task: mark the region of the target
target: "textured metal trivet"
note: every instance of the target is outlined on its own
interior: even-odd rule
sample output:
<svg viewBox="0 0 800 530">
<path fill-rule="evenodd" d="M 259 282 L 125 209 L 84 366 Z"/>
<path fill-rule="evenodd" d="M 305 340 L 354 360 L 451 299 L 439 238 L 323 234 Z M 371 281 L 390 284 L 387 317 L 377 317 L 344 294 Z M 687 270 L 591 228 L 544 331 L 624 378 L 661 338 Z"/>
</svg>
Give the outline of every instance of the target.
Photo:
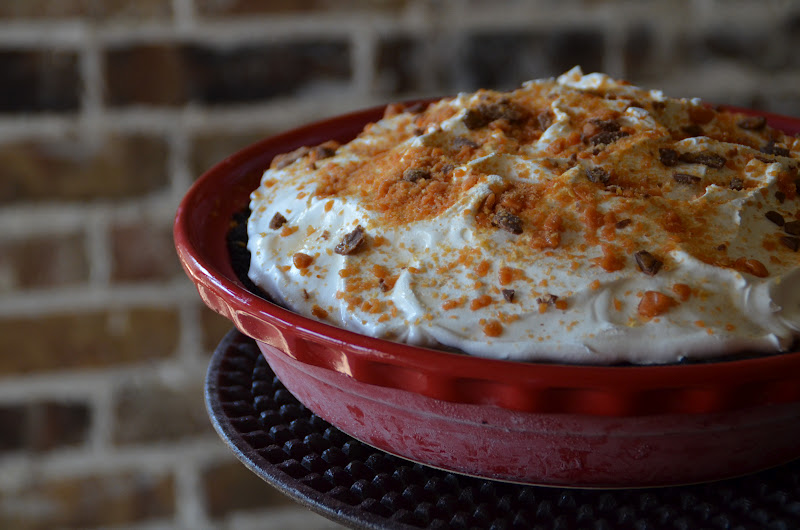
<svg viewBox="0 0 800 530">
<path fill-rule="evenodd" d="M 381 452 L 348 436 L 305 408 L 287 391 L 268 366 L 253 341 L 233 329 L 219 345 L 212 360 L 206 384 L 206 404 L 216 430 L 246 466 L 280 491 L 324 516 L 354 528 L 501 528 L 678 529 L 739 528 L 800 529 L 800 461 L 745 477 L 702 485 L 636 490 L 575 490 L 516 485 L 457 475 L 410 462 Z"/>
</svg>

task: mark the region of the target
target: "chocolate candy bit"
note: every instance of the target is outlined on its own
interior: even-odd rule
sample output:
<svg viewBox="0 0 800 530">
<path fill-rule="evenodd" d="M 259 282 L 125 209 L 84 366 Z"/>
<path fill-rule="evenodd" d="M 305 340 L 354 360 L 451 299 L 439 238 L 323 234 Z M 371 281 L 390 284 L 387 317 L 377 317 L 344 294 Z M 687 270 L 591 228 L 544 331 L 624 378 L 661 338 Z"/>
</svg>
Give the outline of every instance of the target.
<svg viewBox="0 0 800 530">
<path fill-rule="evenodd" d="M 503 119 L 511 123 L 516 123 L 525 119 L 526 113 L 522 108 L 508 101 L 504 100 L 499 102 L 490 104 L 481 104 L 474 108 L 468 110 L 463 120 L 468 129 L 473 130 L 481 128 L 496 120 Z"/>
<path fill-rule="evenodd" d="M 464 124 L 468 129 L 473 130 L 479 129 L 486 126 L 489 122 L 488 118 L 484 115 L 477 109 L 468 109 L 463 119 Z"/>
<path fill-rule="evenodd" d="M 737 177 L 733 177 L 729 185 L 729 188 L 733 190 L 738 191 L 743 190 L 744 186 L 743 180 Z"/>
<path fill-rule="evenodd" d="M 556 295 L 550 294 L 548 294 L 543 297 L 538 298 L 536 299 L 537 303 L 542 304 L 553 305 L 557 301 L 559 297 Z"/>
<path fill-rule="evenodd" d="M 308 147 L 304 146 L 289 152 L 276 155 L 273 159 L 270 165 L 270 169 L 281 169 L 286 167 L 307 155 L 312 150 Z"/>
<path fill-rule="evenodd" d="M 355 253 L 363 244 L 365 240 L 364 228 L 359 224 L 353 231 L 345 235 L 341 241 L 334 249 L 335 252 L 341 255 L 349 255 Z"/>
<path fill-rule="evenodd" d="M 785 222 L 783 216 L 779 213 L 775 211 L 769 211 L 764 215 L 768 220 L 779 226 L 784 226 Z"/>
<path fill-rule="evenodd" d="M 421 168 L 409 168 L 404 171 L 402 179 L 409 182 L 416 182 L 422 179 L 427 179 L 431 178 L 431 173 L 429 170 Z"/>
<path fill-rule="evenodd" d="M 280 212 L 276 212 L 272 219 L 270 220 L 269 224 L 269 228 L 274 230 L 282 227 L 287 221 L 287 220 Z"/>
<path fill-rule="evenodd" d="M 786 157 L 790 157 L 790 152 L 788 149 L 776 146 L 775 140 L 770 140 L 766 145 L 761 148 L 761 152 L 767 154 Z"/>
<path fill-rule="evenodd" d="M 612 132 L 620 131 L 620 127 L 619 123 L 613 120 L 602 120 L 595 118 L 589 120 L 592 125 L 601 131 Z"/>
<path fill-rule="evenodd" d="M 701 181 L 700 177 L 684 173 L 673 173 L 673 179 L 680 184 L 689 185 L 695 184 Z"/>
<path fill-rule="evenodd" d="M 682 127 L 681 130 L 689 137 L 693 137 L 704 136 L 705 132 L 702 127 L 696 124 L 692 124 L 687 126 Z"/>
<path fill-rule="evenodd" d="M 463 136 L 455 136 L 451 141 L 450 146 L 455 150 L 459 150 L 465 146 L 474 149 L 478 148 L 479 144 L 468 138 Z"/>
<path fill-rule="evenodd" d="M 610 180 L 610 176 L 606 170 L 601 167 L 594 167 L 586 170 L 586 175 L 590 182 L 597 183 L 605 184 Z"/>
<path fill-rule="evenodd" d="M 779 190 L 777 190 L 774 195 L 776 199 L 781 204 L 783 204 L 786 198 L 786 197 L 785 193 Z"/>
<path fill-rule="evenodd" d="M 629 136 L 629 133 L 616 130 L 618 131 L 603 131 L 591 137 L 590 141 L 592 145 L 598 145 L 602 144 L 605 145 L 613 143 L 620 139 L 624 137 Z"/>
<path fill-rule="evenodd" d="M 779 239 L 781 243 L 792 251 L 797 252 L 800 247 L 800 238 L 783 236 Z"/>
<path fill-rule="evenodd" d="M 521 218 L 504 209 L 500 209 L 495 214 L 492 221 L 494 225 L 513 234 L 518 235 L 523 232 L 522 222 Z"/>
<path fill-rule="evenodd" d="M 663 262 L 658 259 L 647 251 L 642 250 L 635 253 L 634 256 L 637 264 L 641 271 L 650 276 L 654 276 L 660 269 L 663 264 Z"/>
<path fill-rule="evenodd" d="M 755 131 L 763 129 L 766 125 L 767 121 L 764 116 L 750 116 L 741 120 L 736 124 L 741 128 L 747 130 L 751 130 Z"/>
<path fill-rule="evenodd" d="M 551 126 L 554 120 L 553 114 L 548 110 L 539 113 L 536 117 L 538 123 L 541 130 L 545 130 Z"/>
<path fill-rule="evenodd" d="M 511 289 L 502 289 L 502 294 L 504 298 L 507 302 L 513 302 L 515 297 L 515 290 Z"/>
<path fill-rule="evenodd" d="M 676 150 L 668 148 L 659 148 L 659 158 L 662 164 L 669 167 L 674 166 L 678 163 L 679 159 L 679 154 Z"/>
<path fill-rule="evenodd" d="M 783 225 L 784 231 L 788 234 L 795 236 L 800 235 L 800 221 L 792 221 L 786 223 Z"/>
<path fill-rule="evenodd" d="M 311 149 L 310 154 L 315 161 L 324 159 L 329 158 L 335 155 L 337 150 L 337 145 L 333 142 L 326 142 L 315 147 Z"/>
<path fill-rule="evenodd" d="M 699 153 L 681 153 L 678 159 L 683 162 L 695 164 L 701 164 L 718 169 L 723 167 L 727 161 L 725 158 L 715 153 L 706 151 Z"/>
<path fill-rule="evenodd" d="M 625 219 L 618 221 L 615 225 L 616 229 L 623 229 L 630 225 L 633 221 L 630 219 Z"/>
</svg>

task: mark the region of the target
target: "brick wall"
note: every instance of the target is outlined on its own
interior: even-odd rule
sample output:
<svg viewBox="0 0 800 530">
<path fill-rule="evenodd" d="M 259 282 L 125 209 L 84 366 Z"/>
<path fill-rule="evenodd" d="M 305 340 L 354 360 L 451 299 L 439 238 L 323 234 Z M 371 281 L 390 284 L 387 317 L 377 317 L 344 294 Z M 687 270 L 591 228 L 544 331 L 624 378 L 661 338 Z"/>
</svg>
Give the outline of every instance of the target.
<svg viewBox="0 0 800 530">
<path fill-rule="evenodd" d="M 229 324 L 205 309 L 177 263 L 171 240 L 171 222 L 178 201 L 196 176 L 218 160 L 258 138 L 321 117 L 389 100 L 454 93 L 482 86 L 509 88 L 528 78 L 555 75 L 576 64 L 628 78 L 640 85 L 664 88 L 669 95 L 689 95 L 800 116 L 800 5 L 791 2 L 507 0 L 3 0 L 0 4 L 0 406 L 0 528 L 36 529 L 57 527 L 320 528 L 336 526 L 288 501 L 241 466 L 216 436 L 205 415 L 201 387 L 210 353 Z"/>
</svg>

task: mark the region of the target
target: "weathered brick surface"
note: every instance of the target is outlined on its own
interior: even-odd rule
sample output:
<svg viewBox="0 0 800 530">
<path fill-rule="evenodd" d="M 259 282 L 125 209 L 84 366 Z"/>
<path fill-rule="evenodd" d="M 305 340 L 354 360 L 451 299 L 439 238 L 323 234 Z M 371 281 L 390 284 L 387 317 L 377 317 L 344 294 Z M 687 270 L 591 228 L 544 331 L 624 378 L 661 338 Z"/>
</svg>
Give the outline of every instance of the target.
<svg viewBox="0 0 800 530">
<path fill-rule="evenodd" d="M 266 127 L 262 130 L 255 132 L 211 132 L 205 131 L 193 136 L 189 160 L 191 175 L 196 178 L 200 176 L 214 165 L 243 148 L 258 141 L 266 138 L 280 131 Z"/>
<path fill-rule="evenodd" d="M 0 181 L 0 203 L 47 201 L 80 201 L 104 199 L 118 200 L 135 197 L 161 190 L 168 184 L 167 158 L 168 154 L 165 140 L 154 136 L 111 134 L 98 143 L 85 142 L 78 138 L 45 139 L 0 143 L 0 165 L 3 169 L 3 177 Z"/>
<path fill-rule="evenodd" d="M 176 105 L 185 103 L 188 99 L 190 76 L 181 46 L 173 43 L 158 43 L 153 44 L 114 48 L 108 51 L 104 57 L 105 77 L 105 90 L 107 101 L 110 105 L 140 104 L 145 105 Z"/>
<path fill-rule="evenodd" d="M 204 352 L 212 353 L 216 348 L 220 341 L 225 335 L 229 331 L 234 327 L 233 323 L 229 320 L 204 306 L 201 311 L 200 325 L 202 332 L 202 343 Z"/>
<path fill-rule="evenodd" d="M 0 378 L 16 374 L 71 369 L 92 369 L 136 363 L 168 357 L 173 354 L 178 343 L 180 329 L 176 310 L 160 308 L 133 308 L 126 309 L 47 315 L 36 317 L 0 317 Z"/>
<path fill-rule="evenodd" d="M 0 239 L 0 293 L 16 290 L 40 289 L 85 283 L 89 276 L 89 268 L 85 236 L 79 232 L 63 234 L 10 239 L 8 240 Z"/>
<path fill-rule="evenodd" d="M 272 0 L 268 1 L 258 0 L 231 0 L 227 1 L 211 0 L 197 0 L 196 4 L 198 13 L 207 16 L 269 14 L 292 12 L 310 12 L 343 11 L 347 12 L 355 10 L 381 11 L 396 12 L 412 2 L 405 0 L 382 0 L 378 2 L 371 0 Z"/>
<path fill-rule="evenodd" d="M 32 403 L 29 407 L 27 427 L 28 435 L 28 447 L 36 451 L 46 451 L 65 446 L 79 445 L 86 441 L 91 420 L 91 413 L 87 404 L 82 402 L 61 402 L 49 401 Z"/>
<path fill-rule="evenodd" d="M 79 445 L 86 441 L 91 420 L 91 413 L 87 403 L 74 401 L 33 401 L 35 402 L 0 405 L 0 453 L 24 450 L 41 452 L 63 447 Z"/>
<path fill-rule="evenodd" d="M 9 451 L 18 451 L 26 448 L 27 437 L 22 426 L 25 425 L 27 417 L 27 405 L 14 404 L 12 405 L 0 405 L 0 454 Z"/>
<path fill-rule="evenodd" d="M 377 86 L 382 92 L 393 95 L 400 95 L 425 89 L 439 88 L 445 83 L 435 74 L 439 71 L 431 66 L 433 59 L 429 54 L 425 42 L 408 35 L 397 35 L 381 39 L 377 50 L 376 69 Z M 434 79 L 421 79 L 428 74 Z"/>
<path fill-rule="evenodd" d="M 219 518 L 237 511 L 292 505 L 293 501 L 263 481 L 237 460 L 231 460 L 209 466 L 202 471 L 202 482 L 205 504 L 209 515 L 213 518 Z"/>
<path fill-rule="evenodd" d="M 172 4 L 171 0 L 6 0 L 0 4 L 0 18 L 19 19 L 57 19 L 63 17 L 87 17 L 93 20 L 105 20 L 117 18 L 128 19 L 157 19 L 170 16 Z"/>
<path fill-rule="evenodd" d="M 75 52 L 48 50 L 0 50 L 0 77 L 3 81 L 0 85 L 0 113 L 10 113 L 52 111 L 74 111 L 78 109 L 82 87 L 78 67 L 78 56 Z"/>
<path fill-rule="evenodd" d="M 545 33 L 538 31 L 506 31 L 498 33 L 476 33 L 470 36 L 466 43 L 464 62 L 460 67 L 471 88 L 492 87 L 503 89 L 514 88 L 524 81 L 530 79 L 557 75 L 576 65 L 580 65 L 588 72 L 602 70 L 602 64 L 604 45 L 603 35 L 600 31 L 591 29 L 564 29 Z"/>
<path fill-rule="evenodd" d="M 185 187 L 204 171 L 246 145 L 317 116 L 395 99 L 452 94 L 482 86 L 505 89 L 531 78 L 556 75 L 579 63 L 586 71 L 604 70 L 674 96 L 694 96 L 800 116 L 800 3 L 702 1 L 652 2 L 569 0 L 0 0 L 0 397 L 0 528 L 31 529 L 112 527 L 231 528 L 268 510 L 263 526 L 308 528 L 308 519 L 292 519 L 289 500 L 265 484 L 225 452 L 205 415 L 200 387 L 208 356 L 234 324 L 205 307 L 185 278 L 182 291 L 169 224 Z M 154 475 L 147 471 L 154 458 L 170 463 Z M 65 310 L 65 297 L 74 292 L 79 300 L 74 311 Z M 210 454 L 192 449 L 207 444 L 223 452 Z M 280 520 L 270 518 L 271 508 L 281 509 Z M 17 483 L 2 465 L 24 478 Z M 130 471 L 113 471 L 122 460 Z M 72 378 L 87 388 L 68 387 Z M 176 509 L 176 495 L 187 502 Z"/>
<path fill-rule="evenodd" d="M 339 83 L 343 88 L 351 74 L 349 47 L 345 40 L 321 40 L 283 43 L 269 42 L 245 46 L 218 48 L 203 45 L 164 43 L 146 46 L 136 46 L 113 49 L 106 54 L 106 96 L 109 105 L 177 105 L 192 101 L 210 104 L 238 103 L 288 95 L 300 90 L 308 90 L 320 83 Z"/>
<path fill-rule="evenodd" d="M 655 39 L 652 25 L 637 24 L 626 33 L 623 43 L 622 60 L 625 70 L 631 78 L 646 79 L 662 74 L 664 69 L 663 65 L 655 56 Z"/>
<path fill-rule="evenodd" d="M 158 222 L 146 220 L 142 220 L 138 222 L 129 222 L 112 226 L 111 232 L 112 244 L 112 265 L 111 276 L 113 281 L 125 282 L 165 281 L 180 275 L 182 270 L 174 249 L 171 222 Z"/>
<path fill-rule="evenodd" d="M 213 431 L 204 407 L 202 380 L 198 379 L 189 384 L 178 386 L 172 386 L 161 381 L 129 382 L 115 392 L 113 442 L 120 445 L 175 441 L 190 437 L 211 434 Z"/>
<path fill-rule="evenodd" d="M 38 480 L 14 492 L 2 492 L 0 507 L 0 528 L 20 530 L 47 530 L 55 528 L 105 528 L 116 525 L 127 525 L 171 516 L 175 510 L 175 486 L 173 478 L 167 474 L 152 474 L 141 471 L 130 471 L 117 474 L 93 475 L 43 482 Z"/>
<path fill-rule="evenodd" d="M 760 27 L 748 28 L 744 31 L 740 28 L 733 28 L 721 25 L 703 31 L 680 35 L 677 39 L 677 58 L 693 65 L 707 65 L 719 61 L 733 61 L 754 69 L 764 71 L 780 66 L 784 59 L 776 53 L 772 53 L 772 29 Z"/>
</svg>

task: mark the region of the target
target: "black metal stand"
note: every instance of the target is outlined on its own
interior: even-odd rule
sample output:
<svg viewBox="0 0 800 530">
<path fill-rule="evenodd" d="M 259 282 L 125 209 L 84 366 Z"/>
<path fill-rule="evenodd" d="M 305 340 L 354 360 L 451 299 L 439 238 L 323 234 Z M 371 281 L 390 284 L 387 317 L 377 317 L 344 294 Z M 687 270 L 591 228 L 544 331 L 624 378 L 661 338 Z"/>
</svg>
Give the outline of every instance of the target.
<svg viewBox="0 0 800 530">
<path fill-rule="evenodd" d="M 578 490 L 516 485 L 454 474 L 420 465 L 383 453 L 346 435 L 304 407 L 285 388 L 270 369 L 252 340 L 232 329 L 218 346 L 209 369 L 206 384 L 206 403 L 212 421 L 219 434 L 248 468 L 285 494 L 326 517 L 353 528 L 383 529 L 440 528 L 509 528 L 676 529 L 795 529 L 800 528 L 800 461 L 741 478 L 700 485 L 638 490 Z"/>
</svg>

